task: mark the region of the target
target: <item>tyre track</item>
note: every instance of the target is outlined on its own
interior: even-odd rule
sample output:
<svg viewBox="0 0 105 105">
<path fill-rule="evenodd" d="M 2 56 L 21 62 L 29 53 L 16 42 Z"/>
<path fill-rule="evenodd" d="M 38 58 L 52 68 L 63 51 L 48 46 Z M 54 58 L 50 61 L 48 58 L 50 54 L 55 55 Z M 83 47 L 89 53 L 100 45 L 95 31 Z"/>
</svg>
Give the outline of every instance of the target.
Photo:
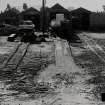
<svg viewBox="0 0 105 105">
<path fill-rule="evenodd" d="M 6 67 L 8 63 L 13 57 L 15 55 L 19 48 L 22 44 L 23 43 L 19 43 L 16 48 L 14 52 L 13 51 L 12 55 L 10 55 L 8 59 L 3 63 L 4 66 L 2 67 Z"/>
<path fill-rule="evenodd" d="M 83 40 L 87 47 L 88 48 L 100 59 L 104 64 L 105 62 L 105 56 L 104 58 L 105 54 L 105 51 L 103 50 L 102 49 L 95 41 L 95 40 L 89 38 L 91 37 L 86 36 L 85 34 L 84 36 L 80 36 L 81 39 Z M 98 47 L 97 48 L 97 46 L 98 46 Z"/>
<path fill-rule="evenodd" d="M 26 44 L 21 42 L 20 45 L 19 43 L 15 50 L 12 54 L 4 63 L 3 68 L 10 68 L 14 70 L 17 70 L 18 66 L 20 65 L 26 54 L 30 45 L 30 43 L 28 43 Z"/>
</svg>

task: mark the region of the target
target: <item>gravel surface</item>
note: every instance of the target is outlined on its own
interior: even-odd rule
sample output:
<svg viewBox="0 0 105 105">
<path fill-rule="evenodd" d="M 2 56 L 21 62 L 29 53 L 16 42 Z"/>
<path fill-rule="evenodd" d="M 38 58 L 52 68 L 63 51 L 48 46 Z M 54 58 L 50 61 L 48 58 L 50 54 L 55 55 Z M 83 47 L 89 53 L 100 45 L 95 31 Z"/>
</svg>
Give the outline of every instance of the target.
<svg viewBox="0 0 105 105">
<path fill-rule="evenodd" d="M 84 40 L 83 42 L 84 43 L 75 44 L 77 43 L 73 43 L 71 44 L 72 54 L 69 48 L 68 44 L 65 40 L 55 39 L 54 38 L 54 42 L 44 43 L 40 44 L 36 44 L 30 45 L 30 46 L 26 55 L 17 70 L 17 71 L 14 76 L 14 79 L 10 79 L 12 78 L 11 72 L 1 72 L 5 74 L 6 73 L 11 76 L 9 77 L 4 77 L 1 75 L 0 82 L 1 86 L 0 87 L 0 97 L 1 105 L 104 105 L 104 102 L 101 101 L 101 93 L 104 92 L 105 88 L 104 82 L 105 80 L 105 71 L 104 73 L 105 64 L 88 48 Z M 11 54 L 18 44 L 19 43 L 12 43 L 8 44 L 9 42 L 4 41 L 0 40 L 0 47 L 1 45 L 4 47 L 8 45 L 9 45 L 8 50 L 5 54 L 0 54 L 1 58 L 0 57 L 0 62 L 2 62 L 7 59 L 10 54 Z M 91 34 L 93 35 L 93 33 L 88 33 L 87 33 L 89 37 L 89 40 L 94 40 L 95 43 L 97 43 L 98 47 L 102 49 L 104 52 L 104 39 L 96 37 L 90 37 Z M 81 33 L 80 36 L 81 36 L 85 33 Z M 97 47 L 96 44 L 93 46 Z M 3 37 L 3 39 L 7 39 L 5 38 Z M 2 63 L 0 63 L 1 65 L 2 67 Z"/>
<path fill-rule="evenodd" d="M 0 96 L 1 104 L 7 104 L 12 102 L 14 104 L 16 99 L 16 102 L 20 101 L 19 100 L 23 101 L 28 99 L 29 100 L 35 98 L 41 97 L 49 93 L 50 92 L 51 94 L 52 89 L 49 84 L 47 84 L 40 82 L 36 81 L 39 75 L 39 72 L 43 71 L 48 65 L 55 63 L 55 55 L 54 46 L 53 42 L 38 44 L 36 44 L 30 45 L 27 53 L 23 60 L 20 64 L 17 70 L 12 69 L 14 68 L 21 57 L 22 53 L 23 55 L 23 50 L 24 50 L 26 45 L 24 42 L 17 52 L 9 62 L 9 66 L 3 67 L 3 64 L 4 66 L 6 60 L 10 57 L 15 50 L 19 42 L 7 42 L 7 37 L 1 37 L 0 44 L 2 48 L 0 51 L 1 51 L 0 58 L 1 63 L 0 70 Z"/>
</svg>

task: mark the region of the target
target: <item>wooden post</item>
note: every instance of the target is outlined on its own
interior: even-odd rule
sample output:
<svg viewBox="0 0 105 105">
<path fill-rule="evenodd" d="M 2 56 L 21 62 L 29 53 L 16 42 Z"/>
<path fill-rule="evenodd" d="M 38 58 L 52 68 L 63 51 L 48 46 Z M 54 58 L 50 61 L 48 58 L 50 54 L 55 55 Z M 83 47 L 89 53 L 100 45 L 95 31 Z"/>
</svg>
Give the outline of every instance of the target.
<svg viewBox="0 0 105 105">
<path fill-rule="evenodd" d="M 69 48 L 71 53 L 72 58 L 73 56 L 72 50 L 70 46 L 70 42 L 67 44 L 69 44 Z"/>
<path fill-rule="evenodd" d="M 45 0 L 42 0 L 42 32 L 44 36 L 45 28 L 45 24 L 44 26 L 45 22 L 44 23 L 45 19 Z"/>
</svg>

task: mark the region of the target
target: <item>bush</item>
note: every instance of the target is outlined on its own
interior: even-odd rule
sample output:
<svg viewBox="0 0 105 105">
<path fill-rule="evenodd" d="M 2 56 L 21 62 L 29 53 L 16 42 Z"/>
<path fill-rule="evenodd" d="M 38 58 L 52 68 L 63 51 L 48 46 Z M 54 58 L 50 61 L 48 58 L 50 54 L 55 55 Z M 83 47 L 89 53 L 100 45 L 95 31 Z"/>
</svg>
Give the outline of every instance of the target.
<svg viewBox="0 0 105 105">
<path fill-rule="evenodd" d="M 4 24 L 0 27 L 0 36 L 2 36 L 7 35 L 7 36 L 13 33 L 16 33 L 17 31 L 17 27 L 12 25 Z"/>
</svg>

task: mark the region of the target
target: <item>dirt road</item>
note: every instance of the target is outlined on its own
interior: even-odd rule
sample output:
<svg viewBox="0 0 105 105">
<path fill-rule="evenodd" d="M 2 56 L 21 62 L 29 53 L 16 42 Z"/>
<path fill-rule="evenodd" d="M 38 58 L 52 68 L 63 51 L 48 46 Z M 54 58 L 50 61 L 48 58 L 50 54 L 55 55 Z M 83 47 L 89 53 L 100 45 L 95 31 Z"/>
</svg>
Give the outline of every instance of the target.
<svg viewBox="0 0 105 105">
<path fill-rule="evenodd" d="M 55 92 L 58 94 L 54 96 L 52 96 L 49 100 L 49 97 L 45 97 L 44 100 L 46 104 L 47 105 L 66 105 L 94 105 L 103 104 L 102 102 L 95 97 L 93 92 L 92 91 L 94 88 L 94 84 L 88 84 L 87 80 L 91 79 L 91 75 L 89 75 L 86 73 L 84 67 L 83 69 L 75 64 L 73 58 L 75 58 L 75 54 L 74 51 L 78 52 L 76 54 L 76 56 L 81 54 L 87 49 L 82 49 L 78 47 L 72 47 L 73 55 L 74 55 L 73 57 L 71 56 L 69 47 L 67 42 L 63 40 L 55 40 L 56 50 L 56 65 L 52 65 L 50 66 L 44 71 L 40 73 L 40 79 L 41 81 L 53 83 Z M 75 50 L 79 50 L 77 51 Z"/>
<path fill-rule="evenodd" d="M 28 92 L 19 92 L 23 94 L 15 95 L 16 93 L 14 95 L 15 98 L 11 101 L 7 101 L 4 103 L 1 99 L 1 104 L 16 105 L 104 105 L 104 102 L 101 101 L 101 92 L 104 92 L 104 79 L 105 81 L 104 72 L 105 64 L 101 62 L 99 58 L 88 48 L 86 42 L 85 44 L 84 40 L 82 44 L 73 44 L 72 42 L 72 48 L 71 46 L 72 52 L 72 56 L 71 54 L 69 46 L 67 42 L 67 41 L 59 39 L 54 39 L 54 44 L 48 44 L 49 47 L 46 48 L 41 45 L 43 47 L 41 48 L 47 55 L 47 52 L 51 51 L 55 51 L 55 60 L 56 61 L 44 68 L 42 66 L 42 70 L 38 72 L 37 76 L 34 76 L 32 85 L 26 84 L 26 88 L 23 89 L 29 88 Z M 33 54 L 32 58 L 31 57 L 30 60 L 30 61 L 34 60 L 35 63 L 35 59 L 33 59 L 35 53 L 38 49 L 39 53 L 40 51 L 39 47 L 36 47 L 36 45 L 32 45 L 31 48 L 30 52 L 32 52 L 27 56 L 29 57 Z M 37 89 L 35 84 L 34 83 L 37 83 L 40 90 Z M 26 56 L 24 62 L 28 60 Z M 97 40 L 93 41 L 98 42 L 101 39 Z M 98 44 L 101 48 L 101 44 L 97 43 L 97 46 Z M 35 66 L 33 66 L 33 70 L 35 70 Z M 41 83 L 40 86 L 38 83 Z M 101 85 L 99 84 L 102 83 Z"/>
</svg>

